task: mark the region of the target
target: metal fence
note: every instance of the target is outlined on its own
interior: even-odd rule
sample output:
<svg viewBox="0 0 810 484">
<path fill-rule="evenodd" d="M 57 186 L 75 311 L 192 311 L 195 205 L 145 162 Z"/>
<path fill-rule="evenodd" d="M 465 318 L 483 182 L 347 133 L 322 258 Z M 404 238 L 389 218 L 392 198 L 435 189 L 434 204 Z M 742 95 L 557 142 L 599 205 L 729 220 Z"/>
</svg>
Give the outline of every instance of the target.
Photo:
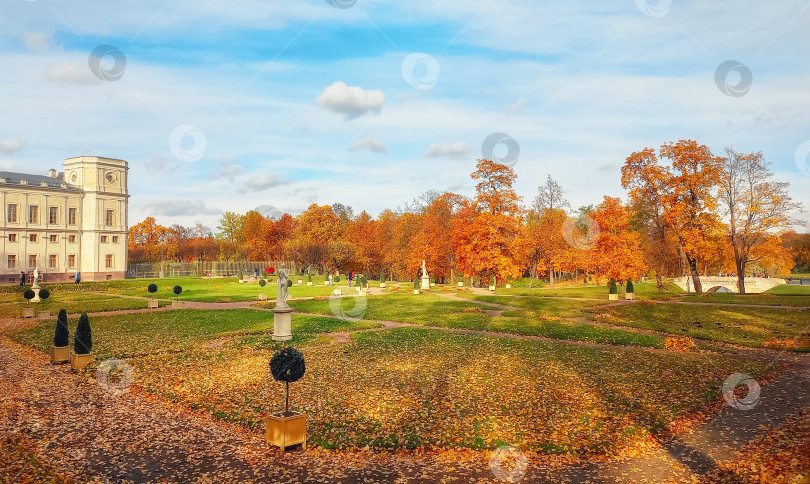
<svg viewBox="0 0 810 484">
<path fill-rule="evenodd" d="M 220 261 L 198 262 L 165 262 L 141 262 L 128 264 L 127 278 L 185 277 L 211 277 L 238 276 L 240 272 L 246 275 L 253 274 L 257 268 L 260 274 L 264 274 L 267 267 L 278 269 L 283 267 L 296 273 L 298 269 L 294 261 Z"/>
</svg>

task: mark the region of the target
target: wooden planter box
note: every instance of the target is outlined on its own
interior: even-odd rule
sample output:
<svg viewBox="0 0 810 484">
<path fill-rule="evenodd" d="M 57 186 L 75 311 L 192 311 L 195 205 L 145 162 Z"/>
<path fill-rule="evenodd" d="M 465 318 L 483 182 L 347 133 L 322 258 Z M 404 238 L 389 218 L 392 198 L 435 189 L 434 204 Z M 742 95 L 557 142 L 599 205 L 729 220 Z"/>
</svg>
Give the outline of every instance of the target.
<svg viewBox="0 0 810 484">
<path fill-rule="evenodd" d="M 48 319 L 50 316 L 50 312 L 47 310 L 42 310 L 44 311 L 39 311 L 37 314 L 37 318 L 40 320 Z"/>
<path fill-rule="evenodd" d="M 636 293 L 626 293 L 625 296 L 625 300 L 634 300 L 636 299 L 635 294 Z"/>
<path fill-rule="evenodd" d="M 306 441 L 307 437 L 306 426 L 306 415 L 302 413 L 298 413 L 290 412 L 295 414 L 287 417 L 283 413 L 273 414 L 266 417 L 266 439 L 269 444 L 280 447 L 283 452 L 286 447 L 301 443 L 304 450 L 306 449 Z"/>
<path fill-rule="evenodd" d="M 609 300 L 616 301 L 614 300 L 618 300 L 618 294 L 609 294 Z"/>
<path fill-rule="evenodd" d="M 184 302 L 175 300 L 176 301 L 172 301 L 172 308 L 175 309 L 182 309 L 184 304 Z"/>
<path fill-rule="evenodd" d="M 506 289 L 511 289 L 512 285 L 509 283 L 508 282 L 505 286 Z"/>
<path fill-rule="evenodd" d="M 71 355 L 70 360 L 71 366 L 75 371 L 79 371 L 82 369 L 93 360 L 93 353 L 87 354 L 75 354 Z"/>
<path fill-rule="evenodd" d="M 457 282 L 457 287 L 464 287 L 464 282 Z"/>
<path fill-rule="evenodd" d="M 359 287 L 355 287 L 355 292 L 359 293 L 361 290 L 362 289 L 358 286 Z"/>
<path fill-rule="evenodd" d="M 382 282 L 379 285 L 380 288 L 386 288 L 386 283 Z"/>
<path fill-rule="evenodd" d="M 35 309 L 33 308 L 24 308 L 23 317 L 26 318 L 33 318 L 35 315 Z"/>
<path fill-rule="evenodd" d="M 266 293 L 259 293 L 258 296 L 258 301 L 267 301 L 267 297 Z"/>
<path fill-rule="evenodd" d="M 154 309 L 159 307 L 159 301 L 155 299 L 150 299 L 148 302 L 148 309 Z"/>
<path fill-rule="evenodd" d="M 312 286 L 313 284 L 313 282 L 311 281 L 307 281 L 306 285 L 308 286 Z"/>
<path fill-rule="evenodd" d="M 496 288 L 494 285 L 490 285 L 492 286 L 489 286 L 489 290 L 493 292 L 494 292 Z"/>
<path fill-rule="evenodd" d="M 414 289 L 413 292 L 414 295 L 416 295 L 420 294 L 420 290 L 418 289 Z"/>
<path fill-rule="evenodd" d="M 342 295 L 342 289 L 334 289 L 333 291 L 333 295 Z"/>
<path fill-rule="evenodd" d="M 70 361 L 71 357 L 70 350 L 69 346 L 60 347 L 56 347 L 52 346 L 50 352 L 51 363 L 64 363 Z"/>
<path fill-rule="evenodd" d="M 300 279 L 298 279 L 297 282 L 298 285 L 302 285 L 303 281 Z"/>
</svg>

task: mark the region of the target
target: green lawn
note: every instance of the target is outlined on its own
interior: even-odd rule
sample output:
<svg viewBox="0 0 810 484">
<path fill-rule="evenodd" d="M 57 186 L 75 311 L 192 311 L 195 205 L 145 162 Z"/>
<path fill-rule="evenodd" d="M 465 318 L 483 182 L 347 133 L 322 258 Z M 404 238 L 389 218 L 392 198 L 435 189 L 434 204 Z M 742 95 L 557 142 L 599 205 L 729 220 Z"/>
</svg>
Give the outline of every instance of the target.
<svg viewBox="0 0 810 484">
<path fill-rule="evenodd" d="M 99 360 L 110 357 L 127 357 L 186 351 L 197 347 L 206 342 L 219 338 L 236 339 L 240 344 L 250 346 L 266 346 L 273 330 L 273 313 L 266 311 L 247 309 L 223 310 L 184 310 L 178 310 L 98 317 L 90 317 L 93 334 L 93 352 Z M 329 332 L 379 327 L 379 324 L 365 321 L 352 322 L 331 317 L 299 316 L 293 318 L 292 330 L 300 342 L 312 340 L 315 336 L 301 336 Z M 45 321 L 25 330 L 11 334 L 14 340 L 47 352 L 52 344 L 54 329 L 54 321 Z M 75 330 L 77 320 L 69 320 L 71 335 Z"/>
<path fill-rule="evenodd" d="M 655 433 L 719 398 L 722 383 L 731 373 L 742 372 L 757 377 L 768 365 L 727 355 L 649 353 L 640 350 L 579 347 L 555 342 L 542 342 L 449 333 L 431 329 L 403 328 L 354 334 L 354 345 L 312 345 L 301 348 L 308 362 L 305 378 L 290 386 L 292 408 L 307 412 L 309 444 L 332 448 L 411 448 L 427 446 L 491 449 L 506 443 L 545 453 L 572 453 L 583 457 L 610 454 L 620 447 L 634 445 L 651 433 Z M 197 348 L 188 351 L 129 359 L 135 370 L 136 386 L 194 408 L 205 409 L 217 417 L 262 428 L 262 414 L 283 408 L 283 386 L 270 378 L 268 364 L 272 351 L 253 347 Z"/>
<path fill-rule="evenodd" d="M 117 297 L 113 294 L 97 294 L 77 292 L 64 292 L 53 291 L 48 299 L 44 303 L 30 304 L 38 310 L 45 308 L 55 315 L 62 308 L 66 309 L 69 314 L 84 312 L 88 313 L 119 310 L 146 308 L 147 304 L 144 300 Z M 0 317 L 22 317 L 23 309 L 29 305 L 20 293 L 0 293 Z M 164 306 L 170 304 L 163 300 L 159 305 Z"/>
<path fill-rule="evenodd" d="M 120 289 L 121 294 L 145 297 L 149 295 L 147 291 L 147 286 L 152 283 L 158 284 L 158 292 L 154 295 L 159 298 L 175 298 L 172 289 L 175 285 L 180 285 L 184 289 L 179 299 L 188 301 L 207 302 L 229 302 L 257 300 L 259 293 L 265 293 L 269 299 L 274 299 L 277 289 L 276 277 L 262 289 L 257 282 L 239 284 L 236 278 L 184 278 L 140 279 L 138 284 L 128 284 Z M 297 285 L 297 277 L 293 276 L 294 285 L 289 289 L 289 297 L 302 297 L 323 296 L 331 294 L 332 288 L 328 286 L 323 286 L 321 277 L 321 285 L 314 282 L 312 286 L 307 286 L 305 277 L 302 285 Z"/>
<path fill-rule="evenodd" d="M 810 311 L 797 309 L 738 308 L 731 305 L 723 307 L 676 304 L 665 304 L 630 304 L 606 308 L 602 314 L 596 315 L 596 319 L 613 324 L 653 330 L 755 347 L 761 347 L 767 342 L 775 339 L 791 341 L 795 341 L 801 332 L 810 330 Z"/>
<path fill-rule="evenodd" d="M 555 289 L 551 289 L 547 286 L 534 288 L 496 288 L 495 295 L 527 296 L 544 297 L 583 298 L 598 299 L 608 301 L 608 289 L 607 285 L 581 285 L 579 286 L 559 286 Z M 647 283 L 643 284 L 639 283 L 634 285 L 636 297 L 640 299 L 656 299 L 673 297 L 683 293 L 683 291 L 676 287 L 669 291 L 659 292 L 654 284 Z M 459 293 L 465 297 L 473 297 L 472 293 Z M 624 288 L 620 286 L 619 291 L 623 298 Z"/>
</svg>

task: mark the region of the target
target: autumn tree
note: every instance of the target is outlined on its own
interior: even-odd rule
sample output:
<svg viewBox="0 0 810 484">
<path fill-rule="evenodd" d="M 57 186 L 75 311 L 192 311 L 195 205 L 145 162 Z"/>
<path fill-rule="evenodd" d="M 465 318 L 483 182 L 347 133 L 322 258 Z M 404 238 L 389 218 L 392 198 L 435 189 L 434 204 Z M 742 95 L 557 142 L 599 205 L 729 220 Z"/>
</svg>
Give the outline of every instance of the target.
<svg viewBox="0 0 810 484">
<path fill-rule="evenodd" d="M 522 271 L 516 255 L 514 244 L 518 235 L 521 221 L 522 211 L 518 204 L 519 198 L 512 187 L 513 183 L 517 176 L 510 167 L 490 160 L 479 159 L 471 178 L 478 180 L 475 200 L 463 202 L 452 227 L 451 238 L 459 269 L 467 276 L 514 278 L 518 277 Z"/>
<path fill-rule="evenodd" d="M 407 271 L 414 275 L 424 259 L 429 272 L 437 278 L 442 277 L 452 278 L 452 272 L 455 265 L 455 257 L 451 237 L 452 225 L 455 212 L 461 201 L 459 196 L 450 192 L 442 193 L 435 192 L 427 205 L 423 206 L 419 215 L 418 230 L 413 236 L 408 244 Z"/>
<path fill-rule="evenodd" d="M 692 140 L 683 140 L 662 145 L 659 151 L 660 157 L 669 161 L 671 166 L 661 165 L 654 150 L 648 148 L 630 155 L 622 169 L 622 185 L 630 191 L 631 198 L 635 201 L 643 198 L 660 208 L 661 222 L 673 231 L 693 282 L 695 292 L 702 293 L 702 288 L 698 266 L 698 261 L 710 247 L 711 239 L 722 224 L 717 214 L 717 188 L 720 182 L 723 159 L 713 155 L 707 147 Z"/>
<path fill-rule="evenodd" d="M 226 211 L 221 217 L 217 228 L 216 239 L 220 245 L 220 257 L 224 260 L 238 260 L 244 257 L 244 241 L 242 233 L 243 216 L 234 212 Z"/>
<path fill-rule="evenodd" d="M 764 160 L 761 152 L 743 154 L 727 146 L 723 160 L 719 194 L 727 219 L 725 234 L 732 250 L 738 280 L 737 284 L 740 295 L 745 293 L 745 279 L 746 269 L 749 263 L 762 261 L 769 258 L 775 260 L 784 259 L 787 254 L 782 242 L 781 236 L 791 225 L 790 212 L 799 208 L 799 204 L 793 203 L 787 192 L 789 183 L 773 181 L 773 173 L 769 168 L 770 163 Z M 779 262 L 783 266 L 786 262 Z"/>
<path fill-rule="evenodd" d="M 170 259 L 174 258 L 174 253 L 166 253 L 167 245 L 167 241 L 169 237 L 170 229 L 164 226 L 159 225 L 154 217 L 147 217 L 145 220 L 129 228 L 128 245 L 128 249 L 131 261 L 146 261 L 157 262 L 168 258 Z"/>
<path fill-rule="evenodd" d="M 639 279 L 646 267 L 644 261 L 640 243 L 641 239 L 638 233 L 630 230 L 630 220 L 633 212 L 617 198 L 605 196 L 602 203 L 590 214 L 599 227 L 599 234 L 595 244 L 588 252 L 588 256 L 595 261 L 595 265 L 600 276 L 610 277 L 620 281 L 625 281 L 629 279 Z"/>
</svg>

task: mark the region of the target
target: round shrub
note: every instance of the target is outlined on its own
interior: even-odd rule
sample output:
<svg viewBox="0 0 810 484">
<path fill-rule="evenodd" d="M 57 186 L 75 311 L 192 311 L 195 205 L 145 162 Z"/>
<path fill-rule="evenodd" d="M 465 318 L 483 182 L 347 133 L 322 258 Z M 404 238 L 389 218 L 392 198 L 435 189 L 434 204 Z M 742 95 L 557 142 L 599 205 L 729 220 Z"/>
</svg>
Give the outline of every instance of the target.
<svg viewBox="0 0 810 484">
<path fill-rule="evenodd" d="M 292 284 L 292 280 L 288 279 L 287 280 L 287 286 L 288 288 L 292 287 L 293 283 Z"/>
<path fill-rule="evenodd" d="M 268 282 L 264 279 L 260 279 L 259 283 L 260 287 L 264 287 L 267 283 Z"/>
<path fill-rule="evenodd" d="M 35 297 L 35 293 L 32 289 L 28 289 L 23 292 L 23 297 L 29 301 Z"/>
<path fill-rule="evenodd" d="M 295 382 L 299 380 L 304 376 L 306 369 L 305 360 L 303 354 L 294 348 L 285 346 L 274 354 L 269 364 L 272 376 L 277 381 L 285 383 L 286 388 L 285 407 L 285 414 L 289 414 L 289 383 Z"/>
<path fill-rule="evenodd" d="M 60 309 L 57 318 L 53 346 L 58 347 L 67 347 L 69 344 L 69 333 L 66 309 Z"/>
<path fill-rule="evenodd" d="M 148 292 L 153 294 L 157 292 L 158 288 L 158 287 L 156 284 L 152 283 L 153 284 L 149 284 L 147 288 Z"/>
<path fill-rule="evenodd" d="M 631 279 L 628 279 L 627 281 L 626 288 L 626 292 L 629 293 L 634 293 L 634 287 L 633 283 Z"/>
<path fill-rule="evenodd" d="M 50 294 L 49 290 L 45 289 L 42 289 L 39 294 L 40 298 L 40 299 L 44 300 L 49 298 Z"/>
<path fill-rule="evenodd" d="M 176 296 L 177 295 L 181 294 L 183 290 L 181 286 L 179 285 L 177 285 L 173 287 L 173 292 Z"/>
<path fill-rule="evenodd" d="M 333 278 L 333 282 L 338 283 L 336 282 L 340 282 L 341 278 L 340 276 L 334 276 Z"/>
<path fill-rule="evenodd" d="M 618 290 L 615 278 L 611 277 L 610 279 L 609 292 L 611 294 L 618 294 Z"/>
<path fill-rule="evenodd" d="M 82 313 L 78 322 L 74 339 L 74 354 L 87 354 L 91 353 L 92 347 L 92 333 L 90 323 L 86 313 Z"/>
</svg>

